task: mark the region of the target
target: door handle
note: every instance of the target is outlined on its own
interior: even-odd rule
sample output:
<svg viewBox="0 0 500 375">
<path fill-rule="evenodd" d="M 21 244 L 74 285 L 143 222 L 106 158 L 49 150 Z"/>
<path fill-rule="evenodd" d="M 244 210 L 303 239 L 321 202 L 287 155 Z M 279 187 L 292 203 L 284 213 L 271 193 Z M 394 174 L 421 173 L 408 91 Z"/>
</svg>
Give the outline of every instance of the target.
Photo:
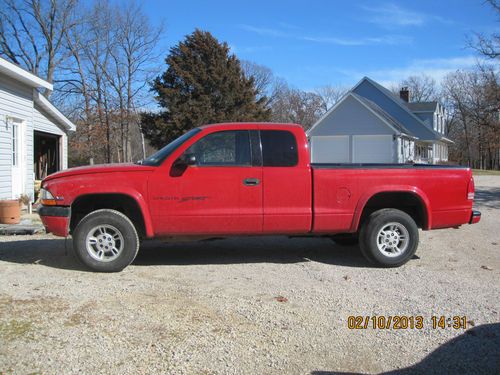
<svg viewBox="0 0 500 375">
<path fill-rule="evenodd" d="M 243 180 L 243 184 L 247 186 L 254 186 L 259 185 L 260 181 L 258 178 L 247 178 Z"/>
</svg>

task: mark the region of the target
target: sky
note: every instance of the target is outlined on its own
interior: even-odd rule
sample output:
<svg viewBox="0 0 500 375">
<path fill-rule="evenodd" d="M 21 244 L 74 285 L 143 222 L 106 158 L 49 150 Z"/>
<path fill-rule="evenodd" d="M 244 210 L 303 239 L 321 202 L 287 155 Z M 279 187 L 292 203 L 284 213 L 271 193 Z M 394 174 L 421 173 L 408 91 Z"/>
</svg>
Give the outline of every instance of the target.
<svg viewBox="0 0 500 375">
<path fill-rule="evenodd" d="M 196 28 L 211 32 L 218 40 L 227 42 L 238 58 L 252 61 L 271 68 L 275 75 L 286 79 L 292 86 L 305 90 L 311 90 L 324 85 L 352 86 L 365 75 L 387 86 L 397 83 L 412 74 L 426 73 L 439 81 L 446 73 L 460 69 L 469 69 L 475 65 L 478 54 L 466 47 L 467 36 L 475 32 L 491 33 L 500 31 L 500 24 L 492 8 L 480 0 L 356 1 L 310 0 L 306 1 L 284 0 L 219 1 L 141 0 L 145 11 L 155 25 L 164 22 L 165 32 L 159 48 L 167 54 L 168 50 Z"/>
</svg>

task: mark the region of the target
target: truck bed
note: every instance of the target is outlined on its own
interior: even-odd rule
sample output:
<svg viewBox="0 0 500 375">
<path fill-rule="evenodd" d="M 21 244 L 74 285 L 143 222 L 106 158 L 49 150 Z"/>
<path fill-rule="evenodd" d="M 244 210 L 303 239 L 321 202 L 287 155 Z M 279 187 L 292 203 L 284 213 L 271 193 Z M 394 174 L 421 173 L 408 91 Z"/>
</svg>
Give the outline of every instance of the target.
<svg viewBox="0 0 500 375">
<path fill-rule="evenodd" d="M 410 164 L 316 164 L 311 164 L 313 179 L 313 200 L 314 216 L 313 231 L 317 233 L 331 233 L 333 229 L 337 232 L 356 232 L 361 218 L 378 206 L 384 206 L 388 200 L 411 211 L 420 211 L 421 221 L 420 225 L 424 230 L 457 226 L 469 222 L 472 206 L 472 200 L 467 199 L 468 186 L 472 176 L 471 170 L 465 167 L 448 165 Z M 366 205 L 368 211 L 363 211 Z"/>
</svg>

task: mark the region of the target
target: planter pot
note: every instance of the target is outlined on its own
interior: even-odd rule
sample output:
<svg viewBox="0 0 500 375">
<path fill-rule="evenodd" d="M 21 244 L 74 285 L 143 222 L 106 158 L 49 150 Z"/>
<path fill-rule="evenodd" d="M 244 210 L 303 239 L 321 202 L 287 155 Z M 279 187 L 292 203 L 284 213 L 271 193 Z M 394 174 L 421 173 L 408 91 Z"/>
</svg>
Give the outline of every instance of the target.
<svg viewBox="0 0 500 375">
<path fill-rule="evenodd" d="M 20 215 L 21 211 L 19 202 L 16 200 L 0 200 L 0 224 L 18 224 L 20 221 Z"/>
</svg>

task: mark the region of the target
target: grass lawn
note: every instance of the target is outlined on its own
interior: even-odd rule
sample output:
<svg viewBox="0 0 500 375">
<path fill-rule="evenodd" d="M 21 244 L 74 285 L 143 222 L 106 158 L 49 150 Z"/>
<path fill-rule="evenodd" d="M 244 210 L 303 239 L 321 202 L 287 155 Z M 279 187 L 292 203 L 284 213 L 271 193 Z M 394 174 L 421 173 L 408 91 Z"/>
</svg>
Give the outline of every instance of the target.
<svg viewBox="0 0 500 375">
<path fill-rule="evenodd" d="M 473 169 L 473 175 L 495 175 L 500 176 L 500 171 L 498 170 L 489 170 Z"/>
</svg>

